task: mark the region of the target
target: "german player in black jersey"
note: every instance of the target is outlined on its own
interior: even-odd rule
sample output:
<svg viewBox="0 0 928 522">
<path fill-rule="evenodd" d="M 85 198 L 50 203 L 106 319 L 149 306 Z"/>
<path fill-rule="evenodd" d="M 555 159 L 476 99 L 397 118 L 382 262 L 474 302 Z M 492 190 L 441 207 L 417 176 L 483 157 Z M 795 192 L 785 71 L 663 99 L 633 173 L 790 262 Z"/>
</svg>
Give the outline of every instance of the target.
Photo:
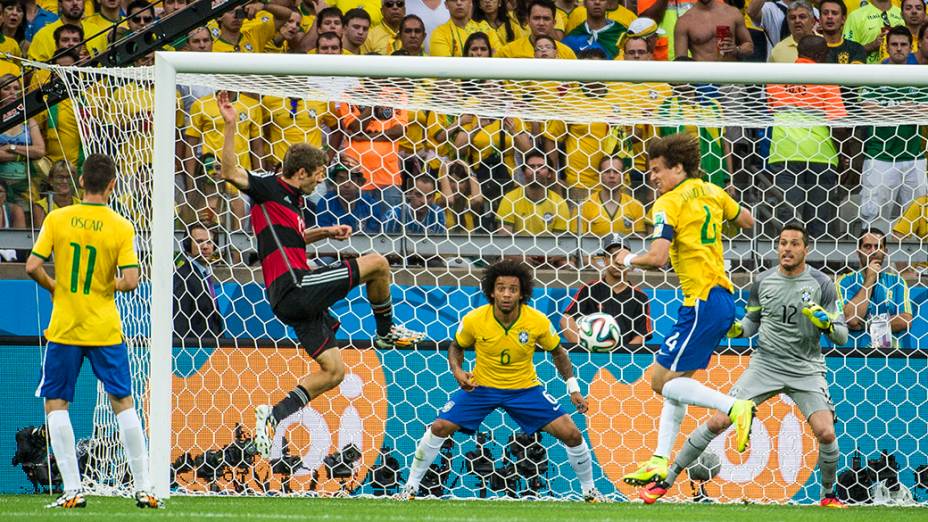
<svg viewBox="0 0 928 522">
<path fill-rule="evenodd" d="M 378 253 L 371 253 L 312 270 L 306 258 L 306 245 L 324 239 L 347 240 L 353 231 L 346 225 L 306 228 L 303 217 L 304 195 L 309 195 L 324 178 L 326 159 L 322 151 L 308 144 L 299 143 L 291 146 L 284 156 L 281 172 L 278 176 L 257 176 L 240 168 L 235 147 L 235 136 L 239 115 L 227 92 L 219 92 L 217 97 L 224 124 L 224 141 L 221 164 L 221 177 L 235 186 L 251 200 L 251 223 L 257 242 L 268 299 L 275 314 L 281 321 L 293 327 L 302 346 L 319 365 L 320 371 L 302 377 L 295 389 L 273 406 L 261 405 L 256 408 L 255 444 L 260 454 L 267 459 L 274 439 L 274 429 L 280 421 L 303 408 L 310 400 L 338 385 L 344 377 L 344 363 L 334 341 L 339 322 L 329 311 L 329 307 L 346 296 L 355 287 L 364 283 L 378 329 L 372 344 L 378 348 L 413 345 L 423 336 L 393 323 L 390 288 L 391 274 L 388 260 Z"/>
</svg>

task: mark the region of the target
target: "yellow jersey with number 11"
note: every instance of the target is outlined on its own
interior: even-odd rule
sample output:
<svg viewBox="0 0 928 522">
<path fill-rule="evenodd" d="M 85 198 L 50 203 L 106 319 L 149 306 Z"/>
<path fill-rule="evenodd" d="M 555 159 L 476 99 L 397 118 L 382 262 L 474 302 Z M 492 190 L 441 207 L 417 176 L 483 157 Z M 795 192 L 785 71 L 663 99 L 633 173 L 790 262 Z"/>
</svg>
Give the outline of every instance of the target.
<svg viewBox="0 0 928 522">
<path fill-rule="evenodd" d="M 550 321 L 543 313 L 526 305 L 520 305 L 519 314 L 515 321 L 509 326 L 502 325 L 495 317 L 492 305 L 488 304 L 473 310 L 464 316 L 455 335 L 455 342 L 464 349 L 474 348 L 476 353 L 476 362 L 473 374 L 477 385 L 499 389 L 524 389 L 539 385 L 533 361 L 536 345 L 547 351 L 555 349 L 560 344 L 560 338 Z"/>
<path fill-rule="evenodd" d="M 662 238 L 671 241 L 670 256 L 672 267 L 679 277 L 684 297 L 684 306 L 694 306 L 697 299 L 705 300 L 713 287 L 720 286 L 733 292 L 733 285 L 725 272 L 722 245 L 722 226 L 724 221 L 735 219 L 740 211 L 740 206 L 731 196 L 718 186 L 697 178 L 686 178 L 673 189 L 659 197 L 652 206 L 651 215 L 654 228 L 652 238 Z"/>
<path fill-rule="evenodd" d="M 31 253 L 47 261 L 54 254 L 55 286 L 51 319 L 44 336 L 50 341 L 63 344 L 83 346 L 109 346 L 123 342 L 121 323 L 114 296 L 116 268 L 138 267 L 139 263 L 134 247 L 134 231 L 130 222 L 105 205 L 81 203 L 52 211 L 45 220 Z"/>
</svg>

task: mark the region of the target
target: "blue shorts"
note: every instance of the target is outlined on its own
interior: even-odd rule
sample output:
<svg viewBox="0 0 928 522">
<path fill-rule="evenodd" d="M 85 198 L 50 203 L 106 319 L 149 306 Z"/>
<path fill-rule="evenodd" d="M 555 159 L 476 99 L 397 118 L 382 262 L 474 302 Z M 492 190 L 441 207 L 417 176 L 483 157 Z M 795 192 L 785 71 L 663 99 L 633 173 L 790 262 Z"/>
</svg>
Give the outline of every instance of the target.
<svg viewBox="0 0 928 522">
<path fill-rule="evenodd" d="M 497 408 L 503 408 L 516 422 L 524 433 L 533 434 L 554 420 L 566 414 L 556 399 L 549 394 L 540 386 L 522 389 L 503 389 L 480 386 L 469 392 L 462 390 L 457 391 L 440 410 L 438 418 L 451 422 L 461 427 L 460 431 L 466 434 L 474 434 L 485 418 Z"/>
<path fill-rule="evenodd" d="M 98 380 L 102 382 L 107 393 L 117 398 L 122 398 L 131 395 L 131 379 L 127 349 L 124 343 L 108 346 L 77 346 L 48 342 L 47 349 L 43 360 L 41 378 L 34 396 L 49 399 L 61 399 L 69 402 L 73 401 L 75 386 L 85 357 L 90 360 L 92 369 Z"/>
<path fill-rule="evenodd" d="M 667 370 L 682 372 L 706 368 L 713 353 L 729 330 L 735 319 L 735 306 L 733 294 L 723 287 L 715 287 L 710 292 L 707 300 L 697 300 L 695 306 L 681 306 L 678 313 L 678 319 L 671 333 L 666 338 L 655 360 Z"/>
</svg>

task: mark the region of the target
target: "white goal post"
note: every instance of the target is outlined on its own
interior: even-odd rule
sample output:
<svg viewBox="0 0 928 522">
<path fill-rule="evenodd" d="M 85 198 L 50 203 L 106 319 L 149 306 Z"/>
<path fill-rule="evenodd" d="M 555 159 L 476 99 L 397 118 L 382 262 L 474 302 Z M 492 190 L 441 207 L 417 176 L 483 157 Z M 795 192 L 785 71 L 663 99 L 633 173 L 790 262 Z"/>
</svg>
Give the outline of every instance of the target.
<svg viewBox="0 0 928 522">
<path fill-rule="evenodd" d="M 872 65 L 806 65 L 788 64 L 596 61 L 589 60 L 557 61 L 517 59 L 293 55 L 258 55 L 215 53 L 157 52 L 154 73 L 154 137 L 151 239 L 151 354 L 148 421 L 151 457 L 151 470 L 156 496 L 169 496 L 171 483 L 172 383 L 172 288 L 174 230 L 174 189 L 176 132 L 175 118 L 177 99 L 174 91 L 179 74 L 217 75 L 220 83 L 222 75 L 261 75 L 263 79 L 279 76 L 350 77 L 448 79 L 481 79 L 555 81 L 591 81 L 741 84 L 824 84 L 850 86 L 928 86 L 928 67 L 891 67 Z M 754 126 L 762 127 L 771 124 L 759 114 Z M 925 115 L 911 114 L 912 123 L 924 123 Z"/>
</svg>

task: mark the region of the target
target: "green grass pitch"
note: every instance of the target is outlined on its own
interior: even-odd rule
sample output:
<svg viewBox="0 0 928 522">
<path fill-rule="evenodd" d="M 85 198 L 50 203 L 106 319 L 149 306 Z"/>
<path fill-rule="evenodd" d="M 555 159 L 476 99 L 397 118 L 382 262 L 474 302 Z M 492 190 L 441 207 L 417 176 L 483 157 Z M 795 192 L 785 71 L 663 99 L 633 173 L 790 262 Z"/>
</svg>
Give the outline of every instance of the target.
<svg viewBox="0 0 928 522">
<path fill-rule="evenodd" d="M 88 497 L 88 508 L 66 512 L 49 510 L 43 507 L 52 497 L 32 495 L 0 496 L 0 520 L 32 522 L 66 520 L 96 522 L 123 520 L 246 521 L 352 521 L 375 522 L 387 521 L 444 522 L 462 521 L 485 522 L 491 521 L 566 522 L 619 520 L 641 522 L 695 522 L 838 521 L 842 522 L 915 521 L 928 521 L 928 509 L 866 506 L 840 510 L 825 509 L 814 506 L 672 504 L 668 503 L 647 506 L 637 503 L 586 504 L 581 502 L 537 502 L 416 500 L 408 502 L 374 499 L 199 497 L 172 497 L 164 510 L 138 510 L 129 499 Z"/>
</svg>

